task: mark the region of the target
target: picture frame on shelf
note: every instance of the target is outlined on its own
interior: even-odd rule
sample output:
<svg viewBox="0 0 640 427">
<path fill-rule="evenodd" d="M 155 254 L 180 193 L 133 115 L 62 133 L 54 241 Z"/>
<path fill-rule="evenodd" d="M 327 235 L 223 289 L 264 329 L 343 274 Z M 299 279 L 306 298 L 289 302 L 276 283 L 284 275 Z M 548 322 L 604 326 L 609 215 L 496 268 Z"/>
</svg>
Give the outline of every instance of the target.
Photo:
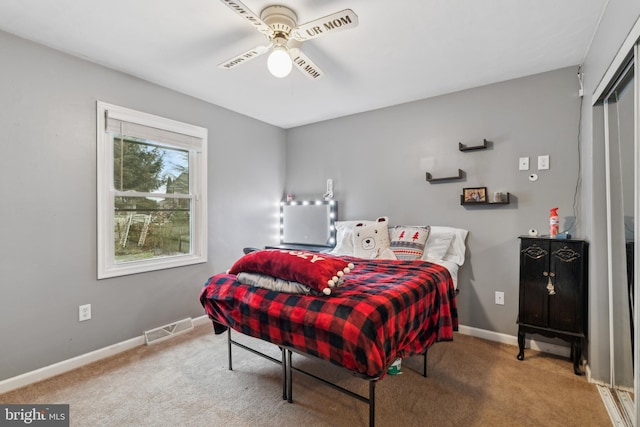
<svg viewBox="0 0 640 427">
<path fill-rule="evenodd" d="M 463 203 L 468 204 L 474 203 L 478 203 L 483 204 L 488 202 L 487 197 L 487 187 L 474 187 L 472 188 L 463 188 Z"/>
</svg>

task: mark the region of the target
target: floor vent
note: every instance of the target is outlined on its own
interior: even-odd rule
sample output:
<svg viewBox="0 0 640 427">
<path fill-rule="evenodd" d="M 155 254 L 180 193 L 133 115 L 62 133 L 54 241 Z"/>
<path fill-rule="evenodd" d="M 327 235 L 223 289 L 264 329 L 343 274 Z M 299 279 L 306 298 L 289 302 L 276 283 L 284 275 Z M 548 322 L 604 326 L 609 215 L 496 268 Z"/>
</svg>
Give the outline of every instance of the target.
<svg viewBox="0 0 640 427">
<path fill-rule="evenodd" d="M 154 344 L 163 341 L 181 333 L 194 329 L 192 318 L 188 318 L 170 324 L 149 330 L 144 332 L 144 336 L 146 345 Z"/>
</svg>

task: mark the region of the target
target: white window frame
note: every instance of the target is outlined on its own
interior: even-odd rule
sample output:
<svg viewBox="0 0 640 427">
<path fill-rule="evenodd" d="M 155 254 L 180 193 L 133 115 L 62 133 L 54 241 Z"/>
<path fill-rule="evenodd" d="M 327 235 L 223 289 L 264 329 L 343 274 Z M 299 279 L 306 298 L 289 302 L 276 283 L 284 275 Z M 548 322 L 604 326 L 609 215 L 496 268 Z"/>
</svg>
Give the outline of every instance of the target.
<svg viewBox="0 0 640 427">
<path fill-rule="evenodd" d="M 97 100 L 97 207 L 98 279 L 114 277 L 196 264 L 207 262 L 207 129 L 173 120 L 103 102 Z M 114 140 L 112 135 L 106 131 L 107 117 L 193 137 L 187 147 L 166 145 L 170 148 L 188 149 L 189 153 L 189 193 L 187 197 L 191 199 L 191 253 L 116 264 L 114 243 L 115 203 L 116 191 L 113 178 L 114 168 L 113 148 Z"/>
</svg>

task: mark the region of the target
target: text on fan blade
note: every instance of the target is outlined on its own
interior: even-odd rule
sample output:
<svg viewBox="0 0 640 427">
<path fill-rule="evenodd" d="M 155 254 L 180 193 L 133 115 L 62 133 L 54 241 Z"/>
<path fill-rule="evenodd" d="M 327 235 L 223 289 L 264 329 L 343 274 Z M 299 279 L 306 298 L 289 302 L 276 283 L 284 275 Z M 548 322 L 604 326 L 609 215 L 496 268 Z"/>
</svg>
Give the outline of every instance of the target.
<svg viewBox="0 0 640 427">
<path fill-rule="evenodd" d="M 256 19 L 256 18 L 252 12 L 245 9 L 242 5 L 230 0 L 221 0 L 225 3 L 233 10 L 234 10 L 250 22 L 257 27 L 263 25 L 260 21 Z"/>
<path fill-rule="evenodd" d="M 317 26 L 307 29 L 306 32 L 309 36 L 314 36 L 319 34 L 323 34 L 323 28 L 327 31 L 338 29 L 344 25 L 348 25 L 353 23 L 349 15 L 345 15 L 345 16 L 328 21 L 322 24 L 322 26 Z"/>
<path fill-rule="evenodd" d="M 240 64 L 241 63 L 254 57 L 260 55 L 258 54 L 260 53 L 255 50 L 254 50 L 247 52 L 241 56 L 233 59 L 225 64 L 224 63 L 224 67 L 228 69 Z"/>
<path fill-rule="evenodd" d="M 321 73 L 312 66 L 309 64 L 303 59 L 298 56 L 293 61 L 299 68 L 307 73 L 311 77 L 315 79 L 321 77 Z"/>
</svg>

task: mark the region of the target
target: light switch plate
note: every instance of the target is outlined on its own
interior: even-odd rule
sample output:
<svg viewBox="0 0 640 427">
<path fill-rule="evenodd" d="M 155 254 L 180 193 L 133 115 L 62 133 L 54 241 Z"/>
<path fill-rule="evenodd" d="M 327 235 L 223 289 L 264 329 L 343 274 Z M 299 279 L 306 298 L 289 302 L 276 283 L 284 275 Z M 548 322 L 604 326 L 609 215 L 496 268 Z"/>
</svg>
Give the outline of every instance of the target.
<svg viewBox="0 0 640 427">
<path fill-rule="evenodd" d="M 538 156 L 538 170 L 547 170 L 550 168 L 549 164 L 550 158 L 549 160 L 549 155 L 540 155 L 542 156 Z"/>
<path fill-rule="evenodd" d="M 529 170 L 529 157 L 520 157 L 519 160 L 519 170 L 521 171 L 525 170 L 523 171 Z"/>
<path fill-rule="evenodd" d="M 87 304 L 83 305 L 79 305 L 79 321 L 83 321 L 90 320 L 91 318 L 91 304 Z"/>
</svg>

